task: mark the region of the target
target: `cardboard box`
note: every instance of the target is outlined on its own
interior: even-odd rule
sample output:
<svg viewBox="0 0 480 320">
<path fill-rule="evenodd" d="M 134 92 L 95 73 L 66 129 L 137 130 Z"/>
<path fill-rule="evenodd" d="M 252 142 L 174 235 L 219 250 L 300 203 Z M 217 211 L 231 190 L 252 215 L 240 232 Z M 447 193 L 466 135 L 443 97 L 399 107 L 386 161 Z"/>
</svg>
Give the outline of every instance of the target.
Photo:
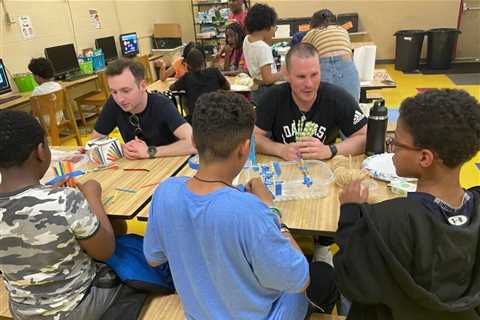
<svg viewBox="0 0 480 320">
<path fill-rule="evenodd" d="M 156 38 L 180 38 L 182 37 L 181 32 L 181 26 L 178 24 L 167 23 L 163 24 L 154 24 L 153 33 L 153 37 Z"/>
</svg>

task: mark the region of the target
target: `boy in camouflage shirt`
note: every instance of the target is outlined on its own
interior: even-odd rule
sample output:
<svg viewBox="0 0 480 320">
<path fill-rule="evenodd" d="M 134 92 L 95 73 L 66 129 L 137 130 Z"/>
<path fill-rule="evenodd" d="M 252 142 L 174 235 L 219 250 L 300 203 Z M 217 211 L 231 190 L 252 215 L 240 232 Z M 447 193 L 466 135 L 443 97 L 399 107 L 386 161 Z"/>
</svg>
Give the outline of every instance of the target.
<svg viewBox="0 0 480 320">
<path fill-rule="evenodd" d="M 24 112 L 4 110 L 0 113 L 0 270 L 9 293 L 9 302 L 12 315 L 16 319 L 98 319 L 112 303 L 121 285 L 112 282 L 110 286 L 96 286 L 101 274 L 92 258 L 100 260 L 108 259 L 113 253 L 115 246 L 113 230 L 101 202 L 101 188 L 98 182 L 92 180 L 79 185 L 80 192 L 71 188 L 51 188 L 41 185 L 39 181 L 49 167 L 51 155 L 44 131 L 32 116 Z M 102 271 L 102 278 L 106 274 Z"/>
</svg>

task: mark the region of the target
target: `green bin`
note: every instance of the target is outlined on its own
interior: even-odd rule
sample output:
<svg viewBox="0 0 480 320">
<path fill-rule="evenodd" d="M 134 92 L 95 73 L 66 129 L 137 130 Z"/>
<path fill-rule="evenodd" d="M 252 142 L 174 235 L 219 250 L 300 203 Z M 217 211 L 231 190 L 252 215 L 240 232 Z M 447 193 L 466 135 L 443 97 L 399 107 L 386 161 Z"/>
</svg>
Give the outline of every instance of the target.
<svg viewBox="0 0 480 320">
<path fill-rule="evenodd" d="M 20 92 L 28 92 L 33 91 L 34 88 L 39 85 L 35 82 L 33 75 L 30 73 L 22 73 L 20 74 L 15 74 L 14 73 L 13 78 L 17 87 Z"/>
<path fill-rule="evenodd" d="M 80 69 L 82 74 L 93 74 L 94 70 L 93 69 L 93 63 L 90 59 L 90 61 L 86 61 L 80 62 Z"/>
</svg>

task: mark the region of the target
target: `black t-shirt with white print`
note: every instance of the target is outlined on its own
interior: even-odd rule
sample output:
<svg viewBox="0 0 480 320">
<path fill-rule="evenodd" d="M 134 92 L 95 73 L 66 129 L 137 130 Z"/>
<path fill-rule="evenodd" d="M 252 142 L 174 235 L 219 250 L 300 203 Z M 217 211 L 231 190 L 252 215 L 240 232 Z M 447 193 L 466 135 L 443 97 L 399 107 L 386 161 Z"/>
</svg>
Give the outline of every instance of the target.
<svg viewBox="0 0 480 320">
<path fill-rule="evenodd" d="M 257 118 L 256 123 L 257 127 L 271 134 L 271 139 L 276 142 L 285 143 L 290 143 L 295 142 L 295 136 L 299 121 L 304 117 L 306 122 L 315 122 L 318 126 L 318 130 L 314 137 L 318 138 L 323 144 L 331 144 L 335 142 L 339 130 L 347 137 L 351 135 L 363 127 L 367 123 L 367 119 L 363 114 L 354 98 L 343 89 L 335 85 L 323 82 L 321 82 L 318 92 L 316 100 L 309 111 L 305 113 L 301 112 L 293 99 L 290 86 L 288 83 L 273 86 L 263 95 L 258 104 L 256 111 Z"/>
</svg>

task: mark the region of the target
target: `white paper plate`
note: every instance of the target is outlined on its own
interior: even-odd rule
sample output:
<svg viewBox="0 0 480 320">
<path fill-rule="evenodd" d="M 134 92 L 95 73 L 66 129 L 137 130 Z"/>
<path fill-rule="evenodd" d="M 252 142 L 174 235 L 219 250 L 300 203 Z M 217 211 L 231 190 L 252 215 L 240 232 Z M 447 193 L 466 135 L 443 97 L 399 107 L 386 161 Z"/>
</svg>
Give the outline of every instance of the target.
<svg viewBox="0 0 480 320">
<path fill-rule="evenodd" d="M 364 160 L 362 164 L 362 168 L 367 170 L 373 178 L 389 182 L 397 180 L 412 181 L 418 180 L 414 178 L 408 178 L 400 177 L 396 174 L 396 170 L 393 163 L 392 156 L 393 158 L 393 153 L 384 153 L 382 154 L 374 155 L 369 157 Z"/>
<path fill-rule="evenodd" d="M 251 90 L 251 88 L 249 86 L 243 85 L 232 84 L 230 87 L 231 91 L 240 92 L 250 92 Z"/>
</svg>

